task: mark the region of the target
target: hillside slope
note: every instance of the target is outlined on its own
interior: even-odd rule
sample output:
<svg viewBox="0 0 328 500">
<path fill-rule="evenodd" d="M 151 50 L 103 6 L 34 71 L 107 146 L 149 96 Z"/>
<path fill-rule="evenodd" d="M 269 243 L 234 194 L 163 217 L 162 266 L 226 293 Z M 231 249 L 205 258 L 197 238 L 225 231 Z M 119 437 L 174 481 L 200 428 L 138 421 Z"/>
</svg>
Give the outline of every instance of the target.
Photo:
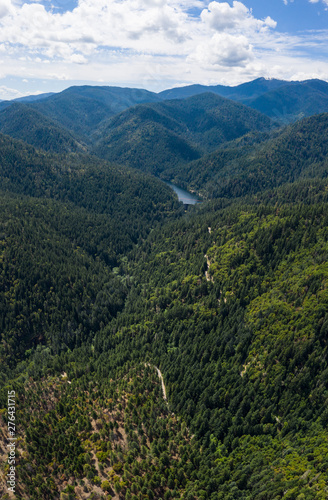
<svg viewBox="0 0 328 500">
<path fill-rule="evenodd" d="M 102 121 L 130 107 L 139 103 L 150 102 L 156 102 L 160 100 L 156 94 L 140 89 L 121 88 L 117 87 L 78 86 L 76 87 L 71 87 L 57 94 L 51 96 L 38 102 L 30 103 L 33 108 L 50 118 L 56 121 L 63 126 L 87 140 L 90 133 L 97 129 L 97 128 Z"/>
<path fill-rule="evenodd" d="M 272 125 L 270 119 L 242 105 L 209 93 L 182 100 L 175 100 L 157 104 L 140 105 L 130 109 L 111 119 L 101 132 L 94 150 L 97 155 L 113 161 L 151 172 L 157 175 L 170 166 L 173 167 L 187 162 L 201 156 L 204 152 L 213 150 L 226 141 L 232 140 L 254 130 L 269 129 Z"/>
<path fill-rule="evenodd" d="M 246 136 L 214 152 L 184 166 L 174 169 L 168 169 L 162 176 L 173 179 L 177 184 L 199 193 L 206 198 L 226 197 L 231 198 L 242 196 L 278 186 L 286 182 L 293 182 L 301 178 L 322 177 L 327 176 L 328 162 L 328 151 L 326 138 L 328 131 L 328 113 L 303 119 L 295 124 L 275 133 L 273 137 L 259 136 Z"/>
<path fill-rule="evenodd" d="M 58 342 L 72 347 L 83 342 L 122 307 L 123 284 L 112 273 L 113 268 L 119 266 L 120 259 L 139 241 L 166 218 L 175 217 L 179 214 L 179 205 L 172 191 L 163 182 L 127 168 L 122 169 L 97 159 L 78 154 L 56 155 L 38 151 L 24 143 L 0 134 L 1 232 L 0 270 L 2 287 L 0 294 L 0 322 L 2 326 L 0 357 L 3 369 L 22 359 L 26 350 L 41 343 L 46 343 L 54 349 Z"/>
<path fill-rule="evenodd" d="M 68 152 L 82 152 L 86 147 L 73 136 L 70 132 L 59 126 L 52 120 L 24 104 L 19 103 L 15 103 L 0 112 L 0 132 L 8 135 L 16 139 L 22 140 L 35 147 L 51 152 L 63 153 Z"/>
<path fill-rule="evenodd" d="M 328 112 L 328 83 L 320 80 L 310 80 L 302 82 L 294 82 L 271 91 L 248 102 L 248 105 L 270 117 L 282 121 L 280 122 L 287 123 L 308 116 Z"/>
<path fill-rule="evenodd" d="M 34 499 L 72 495 L 81 500 L 85 494 L 102 495 L 108 492 L 116 499 L 152 496 L 156 499 L 179 497 L 192 500 L 276 499 L 291 498 L 325 499 L 328 487 L 327 462 L 327 329 L 328 319 L 327 296 L 327 183 L 304 183 L 290 186 L 283 192 L 267 192 L 259 199 L 223 208 L 219 204 L 201 208 L 200 213 L 156 229 L 134 252 L 122 267 L 120 278 L 134 276 L 121 312 L 100 328 L 92 343 L 85 343 L 71 352 L 64 350 L 54 355 L 47 349 L 35 351 L 27 369 L 29 376 L 15 381 L 10 385 L 23 394 L 18 416 L 21 452 L 19 462 L 21 469 L 20 493 Z M 169 406 L 164 402 L 155 366 L 160 366 L 166 386 Z M 36 403 L 35 394 L 42 395 L 42 405 Z M 1 393 L 1 402 L 5 404 L 7 393 Z"/>
</svg>

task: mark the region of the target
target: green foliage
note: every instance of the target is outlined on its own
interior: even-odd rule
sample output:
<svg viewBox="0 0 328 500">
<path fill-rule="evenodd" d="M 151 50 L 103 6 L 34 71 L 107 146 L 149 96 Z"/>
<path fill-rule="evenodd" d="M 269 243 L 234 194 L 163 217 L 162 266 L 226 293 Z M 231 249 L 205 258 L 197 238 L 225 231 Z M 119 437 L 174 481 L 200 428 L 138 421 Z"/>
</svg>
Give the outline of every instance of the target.
<svg viewBox="0 0 328 500">
<path fill-rule="evenodd" d="M 75 86 L 34 103 L 29 104 L 31 107 L 41 113 L 82 137 L 88 141 L 92 132 L 97 129 L 103 120 L 139 103 L 150 102 L 157 102 L 160 98 L 155 94 L 142 89 L 134 89 L 114 87 L 80 86 Z"/>
<path fill-rule="evenodd" d="M 25 104 L 19 103 L 15 103 L 0 112 L 0 129 L 1 133 L 6 134 L 16 139 L 20 139 L 37 148 L 47 151 L 59 153 L 83 151 L 83 146 L 71 133 L 40 113 L 34 110 Z"/>
<path fill-rule="evenodd" d="M 174 179 L 177 184 L 200 193 L 203 197 L 208 199 L 221 197 L 234 198 L 256 193 L 306 178 L 325 178 L 327 170 L 327 144 L 325 140 L 328 124 L 328 114 L 322 114 L 313 117 L 307 118 L 274 134 L 270 140 L 267 136 L 250 135 L 230 144 L 226 144 L 215 152 L 178 169 L 166 171 L 166 175 Z"/>
<path fill-rule="evenodd" d="M 318 80 L 309 80 L 304 82 L 291 82 L 279 88 L 270 91 L 249 101 L 248 105 L 269 116 L 284 123 L 297 120 L 305 116 L 310 116 L 319 113 L 328 112 L 328 87 L 327 82 Z"/>
<path fill-rule="evenodd" d="M 17 392 L 17 447 L 18 497 L 31 499 L 92 498 L 106 494 L 122 498 L 169 498 L 229 500 L 325 499 L 328 482 L 327 344 L 328 322 L 328 194 L 326 178 L 326 114 L 299 123 L 268 140 L 264 134 L 252 134 L 220 149 L 235 170 L 212 194 L 226 197 L 181 213 L 165 185 L 141 173 L 78 154 L 58 156 L 38 152 L 24 144 L 1 136 L 0 287 L 1 354 L 0 433 L 5 439 L 9 414 L 6 409 L 9 389 Z M 202 96 L 186 111 L 181 103 L 161 105 L 160 119 L 180 128 L 183 116 L 198 116 L 198 102 L 204 107 L 204 129 L 213 117 L 204 104 L 214 101 Z M 153 106 L 145 106 L 146 119 L 156 116 Z M 237 151 L 242 152 L 239 164 L 233 162 Z M 209 178 L 216 175 L 213 165 L 208 169 Z M 167 111 L 178 110 L 174 121 Z M 204 132 L 196 119 L 195 131 Z M 1 467 L 4 474 L 8 466 L 4 460 Z"/>
<path fill-rule="evenodd" d="M 109 482 L 109 481 L 106 480 L 101 483 L 101 487 L 105 492 L 109 492 L 111 490 L 111 486 Z"/>
<path fill-rule="evenodd" d="M 51 347 L 57 353 L 66 346 L 71 348 L 91 340 L 91 336 L 123 308 L 128 286 L 121 277 L 113 274 L 107 264 L 116 256 L 110 249 L 101 243 L 105 235 L 98 232 L 104 222 L 95 217 L 90 217 L 82 211 L 66 207 L 58 203 L 25 199 L 20 200 L 2 195 L 0 215 L 0 277 L 2 285 L 0 292 L 0 321 L 2 326 L 0 354 L 2 371 L 7 365 L 14 366 L 21 359 L 30 354 L 29 349 L 40 344 Z M 95 224 L 85 240 L 82 230 L 92 223 Z M 37 350 L 37 357 L 50 355 L 51 349 Z"/>
<path fill-rule="evenodd" d="M 207 93 L 184 100 L 176 100 L 159 103 L 135 106 L 112 118 L 104 128 L 98 132 L 97 143 L 95 150 L 96 154 L 110 160 L 159 175 L 168 168 L 172 169 L 198 158 L 207 151 L 212 151 L 217 148 L 223 143 L 244 135 L 251 131 L 270 129 L 271 121 L 266 117 L 244 106 L 222 98 L 213 94 Z"/>
</svg>

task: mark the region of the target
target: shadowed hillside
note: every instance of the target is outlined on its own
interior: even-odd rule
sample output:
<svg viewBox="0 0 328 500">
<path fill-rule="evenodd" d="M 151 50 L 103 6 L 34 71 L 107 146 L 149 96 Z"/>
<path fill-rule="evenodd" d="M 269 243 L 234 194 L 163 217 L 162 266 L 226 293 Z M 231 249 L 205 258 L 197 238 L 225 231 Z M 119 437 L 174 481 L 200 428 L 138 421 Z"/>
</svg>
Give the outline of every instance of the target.
<svg viewBox="0 0 328 500">
<path fill-rule="evenodd" d="M 73 134 L 61 127 L 55 122 L 25 104 L 15 103 L 0 112 L 0 131 L 4 134 L 10 135 L 11 137 L 22 140 L 35 147 L 46 151 L 59 153 L 83 151 L 86 147 L 75 138 Z"/>
<path fill-rule="evenodd" d="M 111 119 L 101 131 L 101 135 L 94 150 L 96 154 L 110 160 L 148 171 L 157 175 L 168 167 L 173 167 L 199 157 L 207 151 L 214 150 L 226 141 L 232 140 L 254 130 L 269 129 L 272 125 L 270 119 L 242 105 L 215 95 L 207 93 L 184 100 L 175 100 L 156 104 L 140 105 L 130 109 Z"/>
</svg>

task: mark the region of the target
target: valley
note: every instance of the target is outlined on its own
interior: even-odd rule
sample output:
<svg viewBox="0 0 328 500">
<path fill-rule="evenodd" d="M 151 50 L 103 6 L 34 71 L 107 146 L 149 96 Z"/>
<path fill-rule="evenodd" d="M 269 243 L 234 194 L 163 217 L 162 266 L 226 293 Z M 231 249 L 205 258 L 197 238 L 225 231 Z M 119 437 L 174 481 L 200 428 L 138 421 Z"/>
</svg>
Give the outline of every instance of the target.
<svg viewBox="0 0 328 500">
<path fill-rule="evenodd" d="M 237 86 L 183 86 L 158 93 L 139 89 L 81 86 L 36 99 L 0 102 L 0 490 L 2 499 L 33 500 L 118 499 L 251 500 L 326 500 L 328 493 L 328 341 L 328 135 L 327 82 L 316 80 L 293 82 L 259 79 Z M 9 491 L 6 482 L 9 466 L 7 458 L 8 424 L 11 420 L 7 395 L 14 390 L 17 400 L 15 421 L 17 441 L 15 464 L 17 476 L 15 494 Z M 272 109 L 287 109 L 282 120 Z"/>
</svg>

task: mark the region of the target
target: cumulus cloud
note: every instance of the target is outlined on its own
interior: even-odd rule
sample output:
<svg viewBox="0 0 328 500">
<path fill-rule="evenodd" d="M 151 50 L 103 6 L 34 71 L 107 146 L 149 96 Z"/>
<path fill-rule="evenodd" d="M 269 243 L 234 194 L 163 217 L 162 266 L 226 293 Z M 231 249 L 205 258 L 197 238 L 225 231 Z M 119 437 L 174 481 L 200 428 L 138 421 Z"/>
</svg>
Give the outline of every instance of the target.
<svg viewBox="0 0 328 500">
<path fill-rule="evenodd" d="M 197 48 L 194 55 L 190 56 L 189 60 L 194 60 L 203 65 L 208 66 L 220 66 L 231 67 L 240 66 L 244 67 L 246 63 L 254 59 L 252 47 L 246 37 L 242 35 L 233 36 L 225 33 L 216 33 L 210 41 L 200 44 Z"/>
<path fill-rule="evenodd" d="M 166 0 L 127 0 L 123 2 L 118 0 L 79 0 L 78 6 L 71 12 L 59 13 L 48 11 L 39 3 L 24 4 L 13 9 L 9 19 L 0 20 L 0 41 L 6 41 L 22 45 L 28 50 L 32 49 L 47 53 L 47 48 L 59 43 L 66 44 L 72 53 L 77 50 L 90 52 L 100 45 L 105 46 L 141 50 L 152 52 L 167 52 L 171 46 L 171 52 L 176 44 L 182 44 L 188 37 L 188 17 L 181 8 L 174 7 Z M 0 16 L 9 13 L 7 6 L 11 0 L 0 0 Z M 50 56 L 55 51 L 50 49 Z"/>
<path fill-rule="evenodd" d="M 190 61 L 196 61 L 206 67 L 217 66 L 234 68 L 238 67 L 245 68 L 247 64 L 254 60 L 255 56 L 253 48 L 253 42 L 259 34 L 265 33 L 276 27 L 276 22 L 269 17 L 263 20 L 258 19 L 253 16 L 252 11 L 241 2 L 235 1 L 231 5 L 226 2 L 212 1 L 207 8 L 202 10 L 200 17 L 202 24 L 210 35 L 205 41 L 203 40 L 197 46 L 194 52 L 188 59 Z"/>
<path fill-rule="evenodd" d="M 192 45 L 208 37 L 207 27 L 217 31 L 226 31 L 238 29 L 250 32 L 256 30 L 275 28 L 275 22 L 270 18 L 263 20 L 255 19 L 248 8 L 240 2 L 235 1 L 231 8 L 227 2 L 211 2 L 207 9 L 203 10 L 198 18 L 188 14 L 187 7 L 193 4 L 203 5 L 203 2 L 192 2 L 168 0 L 79 0 L 77 7 L 71 12 L 58 13 L 46 10 L 41 3 L 33 3 L 12 7 L 9 0 L 0 0 L 0 16 L 7 14 L 0 22 L 0 43 L 11 42 L 24 47 L 28 51 L 37 51 L 50 57 L 67 57 L 67 50 L 72 54 L 76 52 L 87 55 L 97 50 L 99 46 L 149 53 L 180 55 L 187 56 Z M 60 44 L 66 46 L 60 49 Z"/>
<path fill-rule="evenodd" d="M 105 81 L 115 84 L 129 84 L 133 82 L 145 87 L 166 86 L 167 82 L 188 81 L 217 82 L 217 75 L 221 75 L 220 82 L 224 80 L 226 72 L 234 68 L 229 77 L 231 84 L 265 74 L 272 77 L 273 68 L 280 68 L 281 54 L 286 54 L 291 47 L 295 48 L 295 38 L 289 38 L 276 31 L 277 24 L 270 16 L 258 20 L 242 1 L 225 1 L 183 0 L 79 0 L 73 10 L 65 10 L 66 0 L 52 0 L 53 8 L 49 8 L 51 4 L 50 0 L 0 0 L 0 52 L 3 59 L 2 71 L 23 78 L 53 78 L 66 80 Z M 298 64 L 293 69 L 293 74 L 298 72 Z"/>
<path fill-rule="evenodd" d="M 70 56 L 69 61 L 75 64 L 85 64 L 89 61 L 81 54 L 74 54 Z"/>
<path fill-rule="evenodd" d="M 214 1 L 209 4 L 208 8 L 202 11 L 201 16 L 202 21 L 211 28 L 218 31 L 223 31 L 239 29 L 242 30 L 258 30 L 270 28 L 275 28 L 277 23 L 269 17 L 264 20 L 256 19 L 252 14 L 251 10 L 247 8 L 244 4 L 238 1 L 234 1 L 232 7 L 226 2 L 220 2 Z"/>
<path fill-rule="evenodd" d="M 202 20 L 210 27 L 216 30 L 225 30 L 234 28 L 239 25 L 243 21 L 251 17 L 249 10 L 245 5 L 240 2 L 235 1 L 232 8 L 228 3 L 211 2 L 208 7 L 208 9 L 204 9 L 201 15 Z"/>
<path fill-rule="evenodd" d="M 12 12 L 13 8 L 11 1 L 12 0 L 0 0 L 0 18 L 2 18 L 6 16 Z"/>
</svg>

